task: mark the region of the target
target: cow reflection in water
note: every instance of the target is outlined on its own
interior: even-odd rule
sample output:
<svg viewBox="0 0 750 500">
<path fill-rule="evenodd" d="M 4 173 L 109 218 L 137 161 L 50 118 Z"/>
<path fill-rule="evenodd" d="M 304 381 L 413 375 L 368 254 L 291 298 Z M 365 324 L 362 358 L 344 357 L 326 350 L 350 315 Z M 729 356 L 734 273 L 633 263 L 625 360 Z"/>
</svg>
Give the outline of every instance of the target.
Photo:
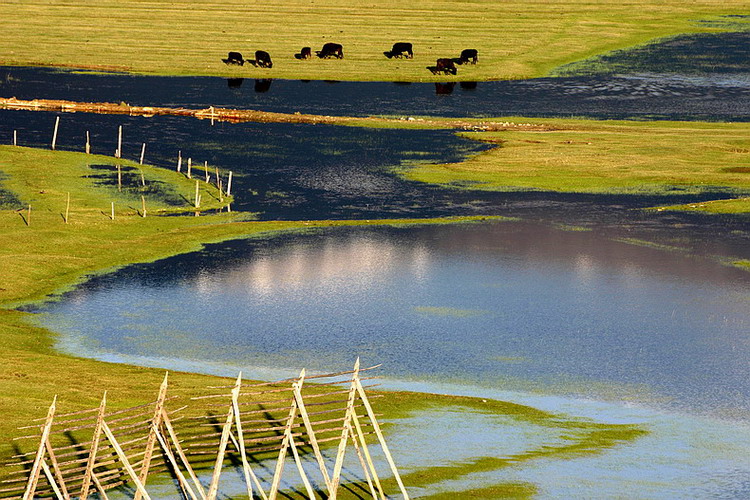
<svg viewBox="0 0 750 500">
<path fill-rule="evenodd" d="M 267 92 L 270 88 L 271 84 L 273 80 L 271 79 L 256 79 L 254 84 L 254 88 L 255 92 L 260 93 Z"/>
<path fill-rule="evenodd" d="M 475 90 L 477 87 L 477 82 L 460 82 L 459 84 L 462 90 Z"/>
<path fill-rule="evenodd" d="M 239 88 L 243 85 L 244 78 L 228 78 L 227 80 L 227 84 L 228 88 Z"/>
<path fill-rule="evenodd" d="M 436 95 L 448 95 L 452 93 L 454 88 L 456 84 L 455 82 L 447 82 L 445 83 L 435 83 L 435 91 Z"/>
</svg>

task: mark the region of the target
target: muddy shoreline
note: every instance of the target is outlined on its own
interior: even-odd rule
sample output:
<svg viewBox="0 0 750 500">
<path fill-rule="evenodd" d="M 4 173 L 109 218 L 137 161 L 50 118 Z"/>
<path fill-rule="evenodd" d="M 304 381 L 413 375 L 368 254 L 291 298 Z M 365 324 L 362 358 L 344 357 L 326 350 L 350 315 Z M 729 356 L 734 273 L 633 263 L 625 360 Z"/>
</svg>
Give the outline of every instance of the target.
<svg viewBox="0 0 750 500">
<path fill-rule="evenodd" d="M 133 106 L 126 103 L 86 102 L 40 99 L 24 100 L 12 98 L 0 98 L 0 109 L 63 112 L 72 114 L 76 112 L 150 117 L 155 116 L 178 116 L 234 123 L 250 122 L 267 123 L 297 123 L 339 125 L 353 125 L 379 127 L 385 126 L 398 127 L 448 128 L 477 131 L 532 130 L 554 130 L 552 126 L 491 120 L 435 119 L 407 117 L 395 118 L 332 116 L 296 113 L 285 113 L 212 107 L 200 109 L 146 106 Z"/>
</svg>

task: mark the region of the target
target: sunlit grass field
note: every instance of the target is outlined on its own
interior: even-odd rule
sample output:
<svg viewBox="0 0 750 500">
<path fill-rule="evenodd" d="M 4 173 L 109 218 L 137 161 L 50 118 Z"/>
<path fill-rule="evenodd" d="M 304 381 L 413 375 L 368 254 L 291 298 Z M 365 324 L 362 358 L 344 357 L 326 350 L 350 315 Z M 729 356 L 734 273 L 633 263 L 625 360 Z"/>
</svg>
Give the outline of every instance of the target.
<svg viewBox="0 0 750 500">
<path fill-rule="evenodd" d="M 104 0 L 93 2 L 82 0 L 6 0 L 0 3 L 0 65 L 51 65 L 160 74 L 387 81 L 477 80 L 539 77 L 547 74 L 555 67 L 608 51 L 633 46 L 656 38 L 687 32 L 709 32 L 723 29 L 705 21 L 731 14 L 749 14 L 748 3 L 740 0 L 680 0 L 611 2 L 607 0 L 430 0 L 408 3 L 386 0 L 250 2 L 242 0 Z M 465 47 L 479 50 L 479 65 L 460 65 L 457 77 L 433 76 L 427 69 L 439 57 L 457 57 Z M 229 67 L 220 61 L 230 51 L 240 51 L 248 59 L 259 49 L 268 51 L 275 62 L 273 68 Z M 343 43 L 344 60 L 298 60 L 293 57 L 306 45 L 318 50 L 326 42 Z M 413 42 L 415 54 L 414 60 L 387 60 L 383 54 L 396 41 Z"/>
<path fill-rule="evenodd" d="M 737 193 L 737 199 L 714 204 L 693 204 L 679 207 L 688 210 L 696 209 L 726 213 L 748 211 L 747 195 L 750 191 L 750 125 L 742 123 L 654 122 L 597 121 L 551 119 L 530 121 L 546 124 L 557 130 L 465 133 L 467 137 L 496 144 L 496 148 L 479 154 L 465 162 L 441 165 L 417 164 L 403 170 L 403 174 L 409 179 L 470 189 L 491 190 L 538 190 L 585 193 L 643 194 L 697 193 L 722 190 Z"/>
</svg>

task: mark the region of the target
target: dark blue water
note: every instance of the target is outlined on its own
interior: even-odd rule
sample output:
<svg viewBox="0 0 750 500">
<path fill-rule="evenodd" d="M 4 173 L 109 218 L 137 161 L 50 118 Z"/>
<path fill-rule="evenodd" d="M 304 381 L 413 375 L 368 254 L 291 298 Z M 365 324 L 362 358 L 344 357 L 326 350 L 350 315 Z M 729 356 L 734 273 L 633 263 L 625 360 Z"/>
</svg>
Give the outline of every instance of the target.
<svg viewBox="0 0 750 500">
<path fill-rule="evenodd" d="M 267 90 L 258 93 L 257 81 L 251 79 L 229 82 L 225 79 L 212 77 L 166 77 L 76 73 L 72 71 L 38 68 L 0 67 L 0 96 L 24 99 L 40 98 L 100 102 L 125 102 L 133 105 L 205 108 L 211 106 L 293 113 L 297 112 L 330 115 L 358 116 L 379 115 L 419 115 L 465 117 L 525 116 L 536 117 L 566 117 L 577 116 L 594 118 L 747 121 L 750 117 L 750 72 L 746 67 L 744 72 L 694 75 L 641 73 L 625 75 L 594 75 L 554 78 L 438 85 L 432 83 L 340 82 L 277 80 L 266 82 Z"/>
</svg>

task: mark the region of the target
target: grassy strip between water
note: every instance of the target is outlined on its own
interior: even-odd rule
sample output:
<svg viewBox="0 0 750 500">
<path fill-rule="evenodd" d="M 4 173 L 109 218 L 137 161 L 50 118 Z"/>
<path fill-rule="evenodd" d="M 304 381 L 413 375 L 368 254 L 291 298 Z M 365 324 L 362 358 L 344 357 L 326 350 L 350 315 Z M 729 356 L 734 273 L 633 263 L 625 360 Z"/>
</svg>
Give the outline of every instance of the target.
<svg viewBox="0 0 750 500">
<path fill-rule="evenodd" d="M 165 1 L 116 0 L 51 2 L 44 0 L 13 0 L 0 2 L 0 65 L 45 65 L 172 75 L 212 75 L 232 77 L 391 81 L 485 80 L 544 76 L 556 67 L 599 54 L 644 43 L 655 38 L 684 33 L 717 32 L 733 29 L 720 21 L 722 16 L 748 13 L 747 2 L 739 0 L 682 0 L 612 2 L 605 0 L 467 0 L 426 0 L 410 4 L 388 0 L 355 0 L 344 3 L 331 0 L 270 2 L 169 0 Z M 433 76 L 427 69 L 439 57 L 457 57 L 463 48 L 479 49 L 479 64 L 459 67 L 458 76 Z M 257 49 L 269 51 L 274 61 L 273 69 L 262 69 L 250 65 L 229 67 L 220 61 L 230 51 L 239 51 L 251 59 Z M 343 60 L 299 60 L 294 57 L 306 45 L 318 50 L 326 41 L 344 44 Z M 414 60 L 387 59 L 383 54 L 397 40 L 414 43 Z"/>
<path fill-rule="evenodd" d="M 251 214 L 223 212 L 211 215 L 172 217 L 154 216 L 159 212 L 195 211 L 188 201 L 196 182 L 178 173 L 101 156 L 0 146 L 0 169 L 3 199 L 14 207 L 0 210 L 0 258 L 4 264 L 0 280 L 0 336 L 5 362 L 0 365 L 0 406 L 4 413 L 0 425 L 0 461 L 17 451 L 11 437 L 18 435 L 17 427 L 43 415 L 55 394 L 60 396 L 60 413 L 96 407 L 103 391 L 109 390 L 109 408 L 115 410 L 152 400 L 163 375 L 162 370 L 107 363 L 61 354 L 54 349 L 56 334 L 31 324 L 31 314 L 11 308 L 44 300 L 77 284 L 91 274 L 105 272 L 130 263 L 150 261 L 178 253 L 196 250 L 206 243 L 265 234 L 338 225 L 443 223 L 484 219 L 478 218 L 420 220 L 269 222 L 251 221 Z M 644 431 L 632 426 L 609 425 L 571 420 L 521 405 L 476 399 L 398 392 L 378 401 L 378 411 L 390 420 L 449 405 L 511 417 L 518 421 L 556 429 L 564 444 L 550 444 L 514 457 L 486 457 L 459 464 L 407 471 L 406 478 L 415 486 L 428 486 L 477 471 L 494 470 L 535 457 L 568 458 L 574 453 L 597 453 L 618 443 L 634 439 Z M 173 373 L 170 378 L 170 391 L 186 397 L 201 393 L 208 385 L 217 385 L 215 377 L 185 373 Z M 534 493 L 534 485 L 507 483 L 475 490 L 478 496 L 524 497 Z M 220 208 L 217 188 L 200 181 L 199 187 L 205 198 L 202 208 Z M 121 191 L 112 180 L 118 163 L 128 175 Z M 141 194 L 147 199 L 147 217 L 141 217 Z M 71 200 L 67 224 L 65 220 L 68 192 Z M 111 220 L 111 200 L 115 200 L 116 216 Z M 0 469 L 0 479 L 9 471 Z M 600 432 L 611 433 L 603 440 Z M 141 185 L 141 171 L 147 185 Z"/>
<path fill-rule="evenodd" d="M 466 189 L 501 191 L 536 190 L 583 193 L 648 195 L 695 194 L 716 193 L 733 199 L 713 202 L 666 207 L 675 210 L 701 210 L 719 213 L 749 213 L 750 207 L 747 196 L 750 191 L 750 124 L 736 123 L 650 122 L 596 121 L 556 119 L 530 120 L 546 125 L 545 129 L 535 129 L 461 133 L 464 137 L 498 145 L 463 162 L 454 164 L 412 164 L 401 170 L 403 175 L 412 180 Z"/>
</svg>

